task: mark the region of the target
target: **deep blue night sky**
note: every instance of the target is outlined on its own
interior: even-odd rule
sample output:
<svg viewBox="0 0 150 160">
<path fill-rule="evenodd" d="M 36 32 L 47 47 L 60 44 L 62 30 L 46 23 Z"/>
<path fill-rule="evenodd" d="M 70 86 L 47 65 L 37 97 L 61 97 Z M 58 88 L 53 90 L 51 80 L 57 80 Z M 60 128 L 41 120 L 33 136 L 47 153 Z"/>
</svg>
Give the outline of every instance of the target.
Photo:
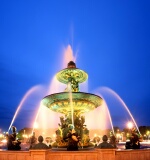
<svg viewBox="0 0 150 160">
<path fill-rule="evenodd" d="M 24 95 L 34 86 L 39 85 L 43 85 L 47 88 L 54 74 L 62 69 L 60 65 L 63 54 L 63 49 L 70 44 L 75 54 L 77 51 L 77 58 L 76 62 L 78 67 L 86 71 L 89 76 L 88 82 L 89 86 L 89 92 L 92 92 L 96 89 L 102 86 L 107 86 L 116 92 L 126 104 L 132 113 L 139 125 L 150 125 L 150 63 L 150 0 L 143 1 L 119 0 L 114 1 L 108 0 L 96 0 L 90 1 L 75 0 L 71 1 L 67 0 L 60 1 L 54 0 L 48 1 L 34 1 L 27 0 L 17 1 L 1 0 L 0 5 L 0 93 L 0 128 L 4 130 L 8 129 L 15 112 Z M 33 99 L 26 104 L 31 107 L 24 110 L 24 116 L 18 117 L 19 124 L 18 128 L 24 127 L 24 121 L 29 122 L 32 116 L 39 99 L 45 96 L 45 92 L 37 91 L 40 94 L 32 95 Z"/>
</svg>

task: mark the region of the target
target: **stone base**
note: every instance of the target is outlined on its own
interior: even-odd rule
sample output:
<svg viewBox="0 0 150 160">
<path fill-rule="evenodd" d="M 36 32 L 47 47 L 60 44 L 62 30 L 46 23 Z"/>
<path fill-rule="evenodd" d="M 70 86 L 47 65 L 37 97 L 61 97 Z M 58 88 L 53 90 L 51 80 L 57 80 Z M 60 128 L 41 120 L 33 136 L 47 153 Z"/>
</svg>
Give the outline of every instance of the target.
<svg viewBox="0 0 150 160">
<path fill-rule="evenodd" d="M 124 150 L 108 149 L 93 149 L 95 150 L 83 151 L 63 151 L 45 150 L 39 150 L 21 151 L 14 151 L 0 150 L 0 160 L 150 160 L 150 149 L 129 150 Z"/>
</svg>

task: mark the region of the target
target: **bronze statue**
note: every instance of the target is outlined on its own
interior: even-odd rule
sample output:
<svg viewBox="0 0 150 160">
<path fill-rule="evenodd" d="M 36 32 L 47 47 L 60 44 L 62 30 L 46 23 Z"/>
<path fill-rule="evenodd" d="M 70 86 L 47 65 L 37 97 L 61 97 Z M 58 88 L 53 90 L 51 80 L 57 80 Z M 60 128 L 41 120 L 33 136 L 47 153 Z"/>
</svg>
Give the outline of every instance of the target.
<svg viewBox="0 0 150 160">
<path fill-rule="evenodd" d="M 16 139 L 16 130 L 17 130 L 15 126 L 12 126 L 11 130 L 12 128 L 12 134 L 7 134 L 7 149 L 10 150 L 19 150 L 22 148 L 20 146 L 21 142 L 20 141 Z"/>
</svg>

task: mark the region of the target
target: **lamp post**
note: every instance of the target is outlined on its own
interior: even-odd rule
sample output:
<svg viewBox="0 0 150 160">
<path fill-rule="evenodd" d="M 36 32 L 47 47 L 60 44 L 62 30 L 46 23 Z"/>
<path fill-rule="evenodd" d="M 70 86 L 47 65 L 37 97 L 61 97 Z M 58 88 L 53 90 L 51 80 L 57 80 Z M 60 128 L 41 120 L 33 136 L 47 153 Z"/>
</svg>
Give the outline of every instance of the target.
<svg viewBox="0 0 150 160">
<path fill-rule="evenodd" d="M 133 123 L 132 122 L 128 122 L 127 125 L 130 130 L 133 128 Z"/>
<path fill-rule="evenodd" d="M 25 144 L 25 137 L 26 139 L 25 130 L 24 128 L 23 135 L 23 141 Z"/>
<path fill-rule="evenodd" d="M 149 137 L 150 131 L 147 131 L 146 134 L 147 136 L 147 140 L 149 140 Z"/>
<path fill-rule="evenodd" d="M 133 127 L 133 123 L 132 122 L 128 122 L 127 124 L 127 128 L 128 126 L 130 136 L 129 137 L 131 136 L 131 130 Z"/>
</svg>

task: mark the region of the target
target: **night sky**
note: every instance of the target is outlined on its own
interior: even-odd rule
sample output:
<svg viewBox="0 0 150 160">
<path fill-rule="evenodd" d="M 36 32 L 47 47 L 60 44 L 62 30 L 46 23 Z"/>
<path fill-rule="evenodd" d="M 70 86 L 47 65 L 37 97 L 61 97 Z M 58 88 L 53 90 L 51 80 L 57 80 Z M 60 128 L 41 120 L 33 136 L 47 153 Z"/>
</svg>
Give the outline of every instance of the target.
<svg viewBox="0 0 150 160">
<path fill-rule="evenodd" d="M 63 69 L 62 62 L 64 50 L 71 48 L 76 58 L 77 67 L 80 68 L 88 73 L 88 92 L 92 93 L 101 87 L 108 87 L 120 96 L 131 112 L 139 126 L 144 125 L 150 126 L 150 48 L 150 0 L 141 1 L 139 0 L 134 1 L 130 0 L 118 0 L 114 1 L 108 0 L 87 0 L 89 1 L 75 0 L 71 1 L 67 0 L 60 1 L 54 0 L 41 1 L 35 0 L 25 0 L 19 1 L 1 0 L 0 3 L 0 129 L 3 131 L 7 130 L 10 124 L 16 110 L 23 98 L 32 88 L 34 91 L 23 103 L 22 108 L 16 120 L 16 124 L 18 128 L 28 127 L 31 120 L 34 116 L 41 99 L 47 94 L 47 90 L 53 77 L 59 70 Z M 121 113 L 113 119 L 118 121 Z M 118 109 L 114 108 L 111 114 L 116 113 Z"/>
</svg>

